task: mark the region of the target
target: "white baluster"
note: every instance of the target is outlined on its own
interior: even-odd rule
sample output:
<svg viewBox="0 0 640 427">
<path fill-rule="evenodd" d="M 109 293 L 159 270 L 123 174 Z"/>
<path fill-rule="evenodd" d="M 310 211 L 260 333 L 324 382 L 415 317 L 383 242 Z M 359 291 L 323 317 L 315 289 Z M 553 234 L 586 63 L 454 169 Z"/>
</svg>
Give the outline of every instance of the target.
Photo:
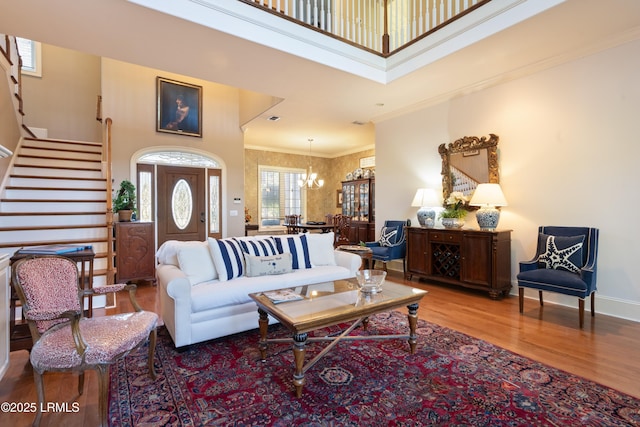
<svg viewBox="0 0 640 427">
<path fill-rule="evenodd" d="M 331 0 L 327 0 L 327 10 L 326 8 L 327 18 L 326 20 L 327 24 L 327 31 L 332 32 L 333 32 L 333 16 L 332 11 Z"/>
</svg>

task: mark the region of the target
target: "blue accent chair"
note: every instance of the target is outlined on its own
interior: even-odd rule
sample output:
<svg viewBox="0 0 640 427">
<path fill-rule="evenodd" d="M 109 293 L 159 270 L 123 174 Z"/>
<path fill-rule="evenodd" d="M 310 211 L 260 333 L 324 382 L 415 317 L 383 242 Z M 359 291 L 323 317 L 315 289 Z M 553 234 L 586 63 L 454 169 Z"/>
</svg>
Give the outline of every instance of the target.
<svg viewBox="0 0 640 427">
<path fill-rule="evenodd" d="M 542 291 L 548 291 L 578 297 L 579 301 L 579 324 L 581 329 L 584 324 L 584 303 L 587 296 L 591 295 L 591 315 L 595 317 L 595 307 L 594 298 L 596 290 L 598 244 L 599 232 L 598 228 L 574 227 L 540 226 L 536 255 L 531 261 L 520 262 L 520 271 L 517 277 L 519 289 L 519 311 L 523 314 L 524 294 L 525 288 L 538 289 L 541 307 L 543 303 Z"/>
<path fill-rule="evenodd" d="M 375 268 L 376 261 L 383 262 L 384 271 L 387 271 L 387 262 L 398 259 L 403 259 L 403 274 L 406 270 L 406 262 L 405 258 L 406 252 L 406 239 L 405 228 L 407 225 L 407 221 L 386 220 L 381 231 L 380 240 L 373 242 L 365 242 L 365 245 L 372 249 L 372 262 L 371 269 Z"/>
</svg>

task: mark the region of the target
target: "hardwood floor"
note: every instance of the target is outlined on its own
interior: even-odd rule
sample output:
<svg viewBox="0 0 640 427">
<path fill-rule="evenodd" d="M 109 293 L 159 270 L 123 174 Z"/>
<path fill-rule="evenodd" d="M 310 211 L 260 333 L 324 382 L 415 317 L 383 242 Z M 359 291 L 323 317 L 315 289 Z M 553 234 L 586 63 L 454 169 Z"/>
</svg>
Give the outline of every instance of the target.
<svg viewBox="0 0 640 427">
<path fill-rule="evenodd" d="M 584 329 L 578 328 L 578 314 L 576 309 L 547 304 L 541 308 L 536 300 L 526 300 L 524 315 L 519 314 L 517 297 L 511 296 L 498 301 L 491 300 L 485 293 L 415 281 L 405 283 L 430 291 L 422 302 L 419 312 L 420 318 L 482 339 L 520 354 L 640 398 L 640 323 L 633 322 L 599 314 L 594 317 L 586 316 Z M 42 426 L 91 426 L 98 425 L 97 378 L 93 372 L 86 372 L 84 395 L 77 397 L 77 376 L 72 374 L 54 373 L 45 375 L 45 395 L 48 402 L 63 403 L 79 401 L 79 410 L 74 413 L 62 413 L 50 412 L 43 415 Z M 0 383 L 0 402 L 21 403 L 36 403 L 36 398 L 32 372 L 26 351 L 11 352 L 10 367 Z M 157 288 L 149 284 L 141 284 L 138 289 L 138 301 L 144 309 L 159 312 L 159 302 L 156 296 Z M 12 413 L 0 412 L 0 425 L 29 426 L 33 420 L 33 413 Z M 95 310 L 95 316 L 132 310 L 125 294 L 118 295 L 116 308 Z M 390 272 L 391 280 L 403 282 L 400 275 Z"/>
</svg>

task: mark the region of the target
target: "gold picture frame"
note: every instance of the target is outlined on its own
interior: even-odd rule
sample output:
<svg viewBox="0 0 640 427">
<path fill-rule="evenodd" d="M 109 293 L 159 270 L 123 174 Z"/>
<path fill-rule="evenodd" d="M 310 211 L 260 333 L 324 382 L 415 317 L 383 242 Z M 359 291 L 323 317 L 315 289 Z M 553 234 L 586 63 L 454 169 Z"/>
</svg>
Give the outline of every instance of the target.
<svg viewBox="0 0 640 427">
<path fill-rule="evenodd" d="M 157 77 L 157 110 L 156 131 L 195 137 L 202 137 L 202 86 L 195 85 L 159 77 Z"/>
</svg>

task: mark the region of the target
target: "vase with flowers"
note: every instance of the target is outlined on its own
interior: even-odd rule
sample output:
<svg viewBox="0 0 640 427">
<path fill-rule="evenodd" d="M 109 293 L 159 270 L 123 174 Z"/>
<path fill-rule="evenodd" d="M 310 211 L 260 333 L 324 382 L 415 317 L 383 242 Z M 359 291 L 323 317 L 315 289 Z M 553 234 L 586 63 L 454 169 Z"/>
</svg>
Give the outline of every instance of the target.
<svg viewBox="0 0 640 427">
<path fill-rule="evenodd" d="M 455 191 L 450 193 L 449 197 L 444 202 L 444 210 L 440 213 L 439 218 L 441 218 L 443 226 L 446 228 L 460 228 L 464 225 L 466 216 L 468 212 L 466 209 L 466 205 L 469 200 L 462 192 Z"/>
<path fill-rule="evenodd" d="M 245 217 L 245 223 L 247 224 L 251 221 L 252 217 L 249 212 L 249 210 L 246 206 L 244 209 Z"/>
</svg>

